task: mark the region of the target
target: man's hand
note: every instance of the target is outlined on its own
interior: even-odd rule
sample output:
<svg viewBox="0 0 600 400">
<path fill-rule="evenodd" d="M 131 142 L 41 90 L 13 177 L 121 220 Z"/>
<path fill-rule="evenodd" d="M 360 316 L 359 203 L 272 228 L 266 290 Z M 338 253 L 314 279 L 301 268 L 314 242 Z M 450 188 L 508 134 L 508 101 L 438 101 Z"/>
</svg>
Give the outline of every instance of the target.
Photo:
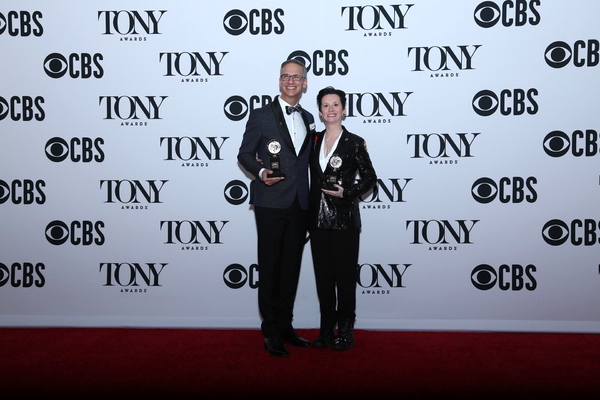
<svg viewBox="0 0 600 400">
<path fill-rule="evenodd" d="M 286 178 L 284 177 L 267 177 L 267 175 L 273 173 L 273 171 L 268 169 L 264 169 L 262 173 L 262 179 L 266 186 L 271 186 L 275 184 L 284 179 Z"/>
</svg>

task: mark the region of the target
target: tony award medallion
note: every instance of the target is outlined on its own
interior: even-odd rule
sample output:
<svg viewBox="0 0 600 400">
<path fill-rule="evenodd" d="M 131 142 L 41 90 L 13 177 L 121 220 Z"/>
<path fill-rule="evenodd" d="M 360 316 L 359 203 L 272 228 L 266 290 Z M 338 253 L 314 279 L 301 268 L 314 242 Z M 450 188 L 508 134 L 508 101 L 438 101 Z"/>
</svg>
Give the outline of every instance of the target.
<svg viewBox="0 0 600 400">
<path fill-rule="evenodd" d="M 285 174 L 281 171 L 280 166 L 280 159 L 279 154 L 281 150 L 281 144 L 277 140 L 273 139 L 267 145 L 267 152 L 271 155 L 270 160 L 270 169 L 274 172 L 266 176 L 270 178 L 273 177 L 285 177 Z"/>
<path fill-rule="evenodd" d="M 329 161 L 329 165 L 332 169 L 331 173 L 327 174 L 326 179 L 325 185 L 323 187 L 324 189 L 333 191 L 337 191 L 340 189 L 334 186 L 335 183 L 339 184 L 338 179 L 339 179 L 338 174 L 338 170 L 342 164 L 342 160 L 340 156 L 333 154 Z"/>
</svg>

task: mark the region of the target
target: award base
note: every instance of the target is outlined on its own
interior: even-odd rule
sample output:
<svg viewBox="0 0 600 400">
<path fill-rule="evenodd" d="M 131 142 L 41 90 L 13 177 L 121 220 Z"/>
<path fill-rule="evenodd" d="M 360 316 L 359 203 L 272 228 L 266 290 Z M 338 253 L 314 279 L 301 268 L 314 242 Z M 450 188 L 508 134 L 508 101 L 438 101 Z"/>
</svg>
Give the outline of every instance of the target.
<svg viewBox="0 0 600 400">
<path fill-rule="evenodd" d="M 339 188 L 333 185 L 335 184 L 332 183 L 327 183 L 322 186 L 323 189 L 333 191 L 339 191 Z"/>
<path fill-rule="evenodd" d="M 285 174 L 281 171 L 280 166 L 280 159 L 278 155 L 274 154 L 273 153 L 269 163 L 270 167 L 270 170 L 273 172 L 267 175 L 268 178 L 279 177 L 285 177 Z"/>
<path fill-rule="evenodd" d="M 286 177 L 286 175 L 280 170 L 273 170 L 273 172 L 267 175 L 268 178 L 279 177 Z"/>
</svg>

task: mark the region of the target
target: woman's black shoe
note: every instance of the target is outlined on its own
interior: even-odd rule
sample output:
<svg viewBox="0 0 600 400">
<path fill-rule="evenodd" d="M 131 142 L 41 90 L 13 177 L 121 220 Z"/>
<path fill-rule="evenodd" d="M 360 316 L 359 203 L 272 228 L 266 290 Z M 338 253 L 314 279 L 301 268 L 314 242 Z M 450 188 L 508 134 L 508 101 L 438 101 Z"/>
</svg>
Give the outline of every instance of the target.
<svg viewBox="0 0 600 400">
<path fill-rule="evenodd" d="M 329 329 L 325 329 L 327 330 L 321 330 L 320 335 L 313 341 L 312 346 L 312 347 L 319 348 L 327 348 L 331 346 L 333 341 L 334 336 L 333 334 L 333 330 Z"/>
<path fill-rule="evenodd" d="M 331 349 L 339 351 L 348 350 L 353 347 L 354 343 L 354 341 L 353 337 L 349 338 L 339 336 L 334 339 L 332 344 Z"/>
<path fill-rule="evenodd" d="M 339 330 L 338 335 L 333 340 L 332 346 L 332 350 L 347 350 L 353 347 L 354 343 L 353 325 L 353 321 L 349 320 L 343 320 L 339 325 Z"/>
</svg>

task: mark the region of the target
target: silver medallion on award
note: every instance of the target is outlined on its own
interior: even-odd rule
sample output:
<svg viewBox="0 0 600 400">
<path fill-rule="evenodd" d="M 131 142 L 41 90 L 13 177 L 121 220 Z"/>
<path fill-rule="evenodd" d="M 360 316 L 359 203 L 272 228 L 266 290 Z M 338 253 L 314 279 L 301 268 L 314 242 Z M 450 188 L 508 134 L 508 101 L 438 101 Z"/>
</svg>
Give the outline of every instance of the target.
<svg viewBox="0 0 600 400">
<path fill-rule="evenodd" d="M 281 171 L 280 164 L 280 159 L 279 154 L 281 150 L 281 144 L 277 140 L 273 139 L 267 145 L 267 152 L 271 155 L 270 160 L 270 168 L 268 168 L 274 172 L 266 176 L 270 178 L 273 177 L 285 177 L 285 174 Z"/>
</svg>

